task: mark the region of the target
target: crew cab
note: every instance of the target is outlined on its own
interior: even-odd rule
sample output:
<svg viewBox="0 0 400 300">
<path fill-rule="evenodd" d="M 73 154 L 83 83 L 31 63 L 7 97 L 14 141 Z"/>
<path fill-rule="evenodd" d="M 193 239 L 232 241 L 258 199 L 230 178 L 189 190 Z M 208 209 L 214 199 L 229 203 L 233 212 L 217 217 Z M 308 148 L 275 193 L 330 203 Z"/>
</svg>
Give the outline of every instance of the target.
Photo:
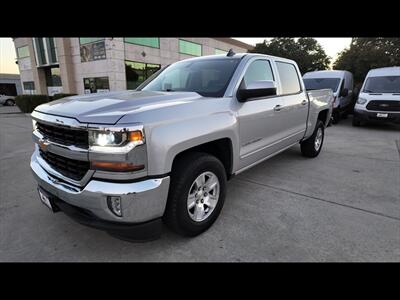
<svg viewBox="0 0 400 300">
<path fill-rule="evenodd" d="M 354 115 L 352 123 L 353 126 L 358 126 L 368 122 L 385 122 L 400 123 L 400 67 L 387 67 L 385 68 L 373 69 L 369 71 L 365 79 L 354 108 Z"/>
<path fill-rule="evenodd" d="M 181 61 L 162 68 L 135 90 L 68 97 L 38 106 L 32 113 L 35 147 L 30 166 L 38 183 L 40 199 L 53 211 L 61 210 L 82 224 L 98 228 L 124 239 L 153 239 L 160 235 L 162 221 L 177 233 L 187 236 L 196 236 L 211 226 L 220 213 L 225 199 L 227 180 L 261 162 L 299 143 L 304 157 L 315 157 L 320 153 L 324 139 L 324 131 L 332 112 L 333 92 L 329 89 L 306 92 L 297 64 L 293 60 L 258 54 L 236 54 L 231 51 L 226 55 L 205 56 Z"/>
</svg>

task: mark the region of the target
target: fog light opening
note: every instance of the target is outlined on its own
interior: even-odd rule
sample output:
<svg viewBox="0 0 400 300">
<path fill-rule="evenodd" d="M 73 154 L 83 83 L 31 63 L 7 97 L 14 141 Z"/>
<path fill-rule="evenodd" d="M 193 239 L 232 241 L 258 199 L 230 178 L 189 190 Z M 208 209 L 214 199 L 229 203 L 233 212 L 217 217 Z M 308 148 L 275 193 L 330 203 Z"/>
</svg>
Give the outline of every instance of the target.
<svg viewBox="0 0 400 300">
<path fill-rule="evenodd" d="M 122 217 L 122 208 L 121 197 L 119 196 L 108 196 L 107 199 L 108 206 L 111 211 L 117 216 Z"/>
</svg>

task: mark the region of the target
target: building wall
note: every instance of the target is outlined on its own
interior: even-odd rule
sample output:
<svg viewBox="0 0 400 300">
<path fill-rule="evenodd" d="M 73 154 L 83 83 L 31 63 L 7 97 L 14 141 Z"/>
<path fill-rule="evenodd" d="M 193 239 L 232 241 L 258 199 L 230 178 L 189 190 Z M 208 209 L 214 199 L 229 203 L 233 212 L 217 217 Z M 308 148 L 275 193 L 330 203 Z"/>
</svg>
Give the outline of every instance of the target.
<svg viewBox="0 0 400 300">
<path fill-rule="evenodd" d="M 109 86 L 111 91 L 123 90 L 127 88 L 125 69 L 125 60 L 139 62 L 157 64 L 164 66 L 183 59 L 191 58 L 194 56 L 179 53 L 179 38 L 159 38 L 159 48 L 155 48 L 127 43 L 125 43 L 123 38 L 105 38 L 106 59 L 86 62 L 81 62 L 80 47 L 79 38 L 56 38 L 56 44 L 62 84 L 62 89 L 64 93 L 71 93 L 84 94 L 84 78 L 108 77 L 109 81 Z M 20 69 L 21 81 L 34 81 L 37 93 L 48 93 L 44 76 L 36 66 L 35 57 L 33 47 L 32 38 L 16 38 L 14 41 L 16 48 L 25 45 L 29 45 L 30 57 L 21 59 L 18 61 Z M 202 45 L 202 55 L 215 55 L 215 48 L 227 51 L 232 48 L 235 53 L 247 52 L 247 49 L 212 38 L 184 38 L 185 40 L 197 43 Z"/>
</svg>

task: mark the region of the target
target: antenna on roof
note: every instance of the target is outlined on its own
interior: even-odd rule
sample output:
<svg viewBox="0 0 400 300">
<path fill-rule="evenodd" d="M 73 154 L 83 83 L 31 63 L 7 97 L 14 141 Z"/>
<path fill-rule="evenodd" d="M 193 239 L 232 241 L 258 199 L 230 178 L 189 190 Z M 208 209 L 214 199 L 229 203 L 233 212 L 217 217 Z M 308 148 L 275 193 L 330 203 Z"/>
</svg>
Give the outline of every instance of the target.
<svg viewBox="0 0 400 300">
<path fill-rule="evenodd" d="M 228 51 L 227 56 L 229 57 L 234 56 L 236 54 L 233 50 L 232 48 Z"/>
</svg>

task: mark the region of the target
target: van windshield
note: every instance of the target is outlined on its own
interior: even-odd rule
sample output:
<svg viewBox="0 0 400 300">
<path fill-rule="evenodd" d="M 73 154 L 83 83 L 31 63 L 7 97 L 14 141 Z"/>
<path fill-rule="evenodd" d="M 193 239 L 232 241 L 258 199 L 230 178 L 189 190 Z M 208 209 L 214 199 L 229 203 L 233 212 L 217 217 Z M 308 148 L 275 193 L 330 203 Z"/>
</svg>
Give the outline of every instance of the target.
<svg viewBox="0 0 400 300">
<path fill-rule="evenodd" d="M 196 92 L 205 97 L 222 97 L 237 66 L 240 61 L 238 58 L 224 58 L 222 59 L 206 59 L 195 61 L 184 61 L 175 63 L 166 68 L 162 71 L 152 80 L 142 88 L 137 90 L 152 91 L 166 91 L 170 92 L 179 91 L 185 91 Z"/>
<path fill-rule="evenodd" d="M 330 89 L 334 92 L 336 92 L 338 88 L 340 82 L 340 78 L 307 78 L 303 80 L 306 88 L 306 90 L 307 90 L 328 89 Z"/>
<path fill-rule="evenodd" d="M 368 93 L 400 93 L 400 76 L 382 76 L 378 77 L 368 77 L 364 87 L 363 92 Z"/>
</svg>

